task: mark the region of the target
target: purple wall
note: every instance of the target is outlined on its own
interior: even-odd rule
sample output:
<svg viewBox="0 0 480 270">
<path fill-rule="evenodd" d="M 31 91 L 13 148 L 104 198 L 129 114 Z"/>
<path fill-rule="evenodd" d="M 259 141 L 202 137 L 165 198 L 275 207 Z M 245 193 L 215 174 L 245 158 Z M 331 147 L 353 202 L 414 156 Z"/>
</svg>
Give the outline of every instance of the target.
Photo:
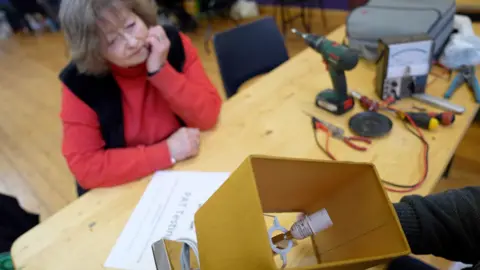
<svg viewBox="0 0 480 270">
<path fill-rule="evenodd" d="M 322 8 L 331 9 L 335 9 L 348 10 L 348 0 L 311 0 L 308 2 L 310 2 L 309 6 L 322 7 Z M 255 0 L 260 4 L 269 4 L 278 3 L 278 0 Z"/>
</svg>

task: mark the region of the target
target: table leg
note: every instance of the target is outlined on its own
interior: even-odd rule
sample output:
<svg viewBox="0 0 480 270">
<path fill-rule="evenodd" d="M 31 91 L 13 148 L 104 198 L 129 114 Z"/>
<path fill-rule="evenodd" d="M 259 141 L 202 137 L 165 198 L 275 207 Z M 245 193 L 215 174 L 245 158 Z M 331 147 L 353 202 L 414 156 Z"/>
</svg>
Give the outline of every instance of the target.
<svg viewBox="0 0 480 270">
<path fill-rule="evenodd" d="M 454 155 L 449 162 L 443 174 L 443 178 L 448 178 L 453 161 L 454 157 Z"/>
</svg>

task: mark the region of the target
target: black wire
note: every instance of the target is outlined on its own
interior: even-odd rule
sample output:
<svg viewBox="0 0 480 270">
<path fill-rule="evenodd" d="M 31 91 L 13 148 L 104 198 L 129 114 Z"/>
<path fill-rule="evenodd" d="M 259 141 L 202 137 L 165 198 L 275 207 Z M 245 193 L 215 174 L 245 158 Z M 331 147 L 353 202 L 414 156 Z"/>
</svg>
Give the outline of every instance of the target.
<svg viewBox="0 0 480 270">
<path fill-rule="evenodd" d="M 319 143 L 317 133 L 317 131 L 314 127 L 313 129 L 313 133 L 315 140 L 316 144 L 320 150 L 321 149 L 326 155 L 327 153 L 327 156 L 330 156 L 327 151 L 326 148 L 325 148 Z"/>
<path fill-rule="evenodd" d="M 419 135 L 415 131 L 411 129 L 410 125 L 407 124 L 407 122 L 404 122 L 404 124 L 408 131 L 421 140 L 426 146 L 425 164 L 426 176 L 428 175 L 429 167 L 429 147 L 430 147 L 427 141 Z M 384 180 L 382 180 L 383 183 L 394 187 L 401 188 L 414 188 L 418 186 L 418 183 L 413 185 L 402 185 L 391 182 Z"/>
</svg>

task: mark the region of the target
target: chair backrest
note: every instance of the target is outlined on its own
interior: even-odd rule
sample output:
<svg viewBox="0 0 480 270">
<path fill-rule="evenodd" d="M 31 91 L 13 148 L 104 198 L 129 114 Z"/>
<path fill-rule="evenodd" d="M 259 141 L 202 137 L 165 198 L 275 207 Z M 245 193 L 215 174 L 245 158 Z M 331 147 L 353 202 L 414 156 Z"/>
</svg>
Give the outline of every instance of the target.
<svg viewBox="0 0 480 270">
<path fill-rule="evenodd" d="M 229 98 L 235 94 L 242 83 L 258 75 L 269 72 L 283 63 L 288 60 L 288 54 L 285 46 L 284 39 L 272 17 L 267 17 L 251 23 L 245 24 L 229 30 L 219 33 L 214 36 L 213 41 L 221 75 L 227 98 Z"/>
</svg>

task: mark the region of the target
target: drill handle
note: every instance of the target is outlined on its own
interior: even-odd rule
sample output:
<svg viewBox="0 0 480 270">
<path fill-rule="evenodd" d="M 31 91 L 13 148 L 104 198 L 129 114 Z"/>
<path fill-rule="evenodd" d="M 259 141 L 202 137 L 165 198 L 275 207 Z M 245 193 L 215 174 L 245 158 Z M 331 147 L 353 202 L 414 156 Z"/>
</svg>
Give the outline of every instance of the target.
<svg viewBox="0 0 480 270">
<path fill-rule="evenodd" d="M 343 100 L 347 99 L 347 85 L 346 81 L 345 72 L 342 70 L 337 70 L 332 67 L 332 65 L 328 65 L 328 69 L 332 81 L 333 89 L 340 99 Z"/>
</svg>

